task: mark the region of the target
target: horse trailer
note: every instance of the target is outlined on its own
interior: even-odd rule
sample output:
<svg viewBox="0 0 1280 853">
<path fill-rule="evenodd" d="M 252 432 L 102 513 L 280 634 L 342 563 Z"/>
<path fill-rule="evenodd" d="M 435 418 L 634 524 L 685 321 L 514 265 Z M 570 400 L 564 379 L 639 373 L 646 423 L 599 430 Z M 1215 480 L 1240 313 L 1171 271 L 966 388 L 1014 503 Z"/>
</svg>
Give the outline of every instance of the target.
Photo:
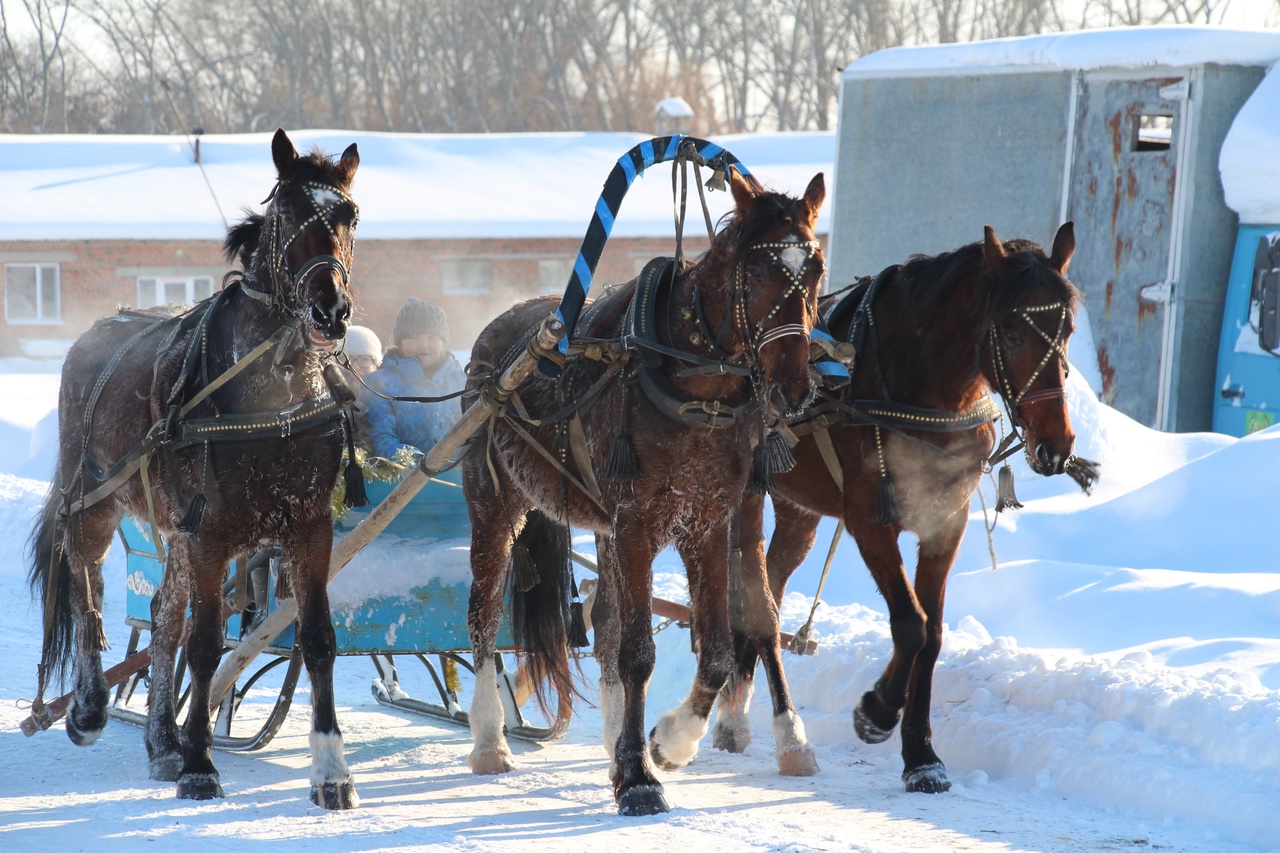
<svg viewBox="0 0 1280 853">
<path fill-rule="evenodd" d="M 842 75 L 830 265 L 833 287 L 878 270 L 912 252 L 932 254 L 974 241 L 987 223 L 1003 236 L 1045 241 L 1063 221 L 1074 219 L 1078 245 L 1070 276 L 1082 290 L 1097 355 L 1072 354 L 1105 402 L 1146 425 L 1170 431 L 1205 431 L 1213 426 L 1218 346 L 1237 219 L 1226 203 L 1218 166 L 1220 148 L 1237 113 L 1280 54 L 1280 33 L 1199 27 L 1117 29 L 880 51 L 847 66 Z"/>
</svg>

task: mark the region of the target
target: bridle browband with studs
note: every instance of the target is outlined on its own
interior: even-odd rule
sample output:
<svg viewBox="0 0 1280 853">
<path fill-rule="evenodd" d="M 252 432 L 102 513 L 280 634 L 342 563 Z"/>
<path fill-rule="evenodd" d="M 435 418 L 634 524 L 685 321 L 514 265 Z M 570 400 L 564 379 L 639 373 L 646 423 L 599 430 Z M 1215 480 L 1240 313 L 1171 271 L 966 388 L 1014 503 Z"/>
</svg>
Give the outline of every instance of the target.
<svg viewBox="0 0 1280 853">
<path fill-rule="evenodd" d="M 247 277 L 241 282 L 245 293 L 257 300 L 285 310 L 298 310 L 304 287 L 316 273 L 326 270 L 338 272 L 344 292 L 349 286 L 356 228 L 359 220 L 359 208 L 347 193 L 332 185 L 315 182 L 306 182 L 301 185 L 313 207 L 313 213 L 287 235 L 283 224 L 284 212 L 279 209 L 278 194 L 279 182 L 265 201 L 272 203 L 266 214 L 271 252 L 268 264 L 274 286 L 273 291 L 264 291 L 252 286 Z M 329 233 L 335 245 L 339 246 L 343 257 L 324 254 L 313 256 L 292 276 L 287 267 L 287 254 L 292 244 L 315 222 L 321 223 Z M 355 212 L 350 225 L 351 239 L 345 246 L 336 233 L 330 214 L 342 204 L 350 204 Z M 290 287 L 288 296 L 283 295 L 282 282 L 287 282 Z"/>
</svg>

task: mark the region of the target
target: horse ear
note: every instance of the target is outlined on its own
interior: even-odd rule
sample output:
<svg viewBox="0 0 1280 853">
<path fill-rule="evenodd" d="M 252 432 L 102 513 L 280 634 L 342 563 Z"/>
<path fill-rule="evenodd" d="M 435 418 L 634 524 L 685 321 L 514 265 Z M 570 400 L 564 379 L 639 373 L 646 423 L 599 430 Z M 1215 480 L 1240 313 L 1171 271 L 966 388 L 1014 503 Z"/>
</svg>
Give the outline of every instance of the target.
<svg viewBox="0 0 1280 853">
<path fill-rule="evenodd" d="M 987 225 L 984 228 L 984 255 L 994 274 L 999 275 L 1004 271 L 1007 254 L 1002 243 L 991 226 Z"/>
<path fill-rule="evenodd" d="M 740 213 L 746 211 L 754 202 L 756 195 L 754 182 L 744 177 L 736 166 L 731 166 L 728 171 L 731 192 L 735 201 L 736 208 Z"/>
<path fill-rule="evenodd" d="M 272 140 L 272 150 L 273 160 L 277 169 L 278 177 L 283 178 L 285 173 L 298 157 L 297 152 L 283 128 L 278 128 Z"/>
<path fill-rule="evenodd" d="M 1052 253 L 1050 259 L 1050 266 L 1056 270 L 1064 277 L 1076 246 L 1073 221 L 1069 220 L 1058 229 L 1053 242 Z"/>
<path fill-rule="evenodd" d="M 338 164 L 338 168 L 343 177 L 345 183 L 349 185 L 360 163 L 360 159 L 356 142 L 352 144 L 345 149 Z"/>
<path fill-rule="evenodd" d="M 803 199 L 809 211 L 809 227 L 812 228 L 816 223 L 820 209 L 825 199 L 825 181 L 823 172 L 819 172 L 813 178 L 806 189 Z"/>
</svg>

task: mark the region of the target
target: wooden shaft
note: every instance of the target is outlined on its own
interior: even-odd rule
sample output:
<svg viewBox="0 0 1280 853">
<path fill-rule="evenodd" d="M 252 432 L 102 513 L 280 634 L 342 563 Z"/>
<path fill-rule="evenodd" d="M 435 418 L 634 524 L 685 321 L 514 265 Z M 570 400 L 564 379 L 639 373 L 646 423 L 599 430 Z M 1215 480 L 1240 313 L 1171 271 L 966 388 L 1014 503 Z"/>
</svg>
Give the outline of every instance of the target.
<svg viewBox="0 0 1280 853">
<path fill-rule="evenodd" d="M 462 417 L 378 506 L 347 535 L 336 544 L 331 555 L 328 578 L 329 582 L 389 524 L 435 474 L 451 461 L 454 455 L 488 419 L 500 401 L 489 395 L 481 395 Z M 210 705 L 216 706 L 250 664 L 272 641 L 296 619 L 299 607 L 293 598 L 278 601 L 275 608 L 257 628 L 241 640 L 237 648 L 226 656 L 213 678 L 210 694 Z M 498 396 L 508 395 L 517 389 L 534 370 L 541 355 L 552 352 L 566 331 L 562 323 L 552 314 L 542 324 L 534 341 L 497 380 Z"/>
</svg>

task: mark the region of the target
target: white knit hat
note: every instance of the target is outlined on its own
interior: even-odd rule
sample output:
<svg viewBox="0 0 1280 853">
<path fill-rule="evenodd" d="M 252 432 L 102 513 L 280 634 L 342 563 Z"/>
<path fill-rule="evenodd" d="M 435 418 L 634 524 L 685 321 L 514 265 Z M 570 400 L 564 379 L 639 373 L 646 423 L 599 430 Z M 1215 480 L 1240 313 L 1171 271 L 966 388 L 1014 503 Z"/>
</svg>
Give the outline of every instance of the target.
<svg viewBox="0 0 1280 853">
<path fill-rule="evenodd" d="M 382 360 L 382 346 L 379 338 L 370 328 L 354 325 L 348 328 L 344 350 L 347 355 L 352 358 L 359 356 L 371 356 L 380 364 Z"/>
</svg>

